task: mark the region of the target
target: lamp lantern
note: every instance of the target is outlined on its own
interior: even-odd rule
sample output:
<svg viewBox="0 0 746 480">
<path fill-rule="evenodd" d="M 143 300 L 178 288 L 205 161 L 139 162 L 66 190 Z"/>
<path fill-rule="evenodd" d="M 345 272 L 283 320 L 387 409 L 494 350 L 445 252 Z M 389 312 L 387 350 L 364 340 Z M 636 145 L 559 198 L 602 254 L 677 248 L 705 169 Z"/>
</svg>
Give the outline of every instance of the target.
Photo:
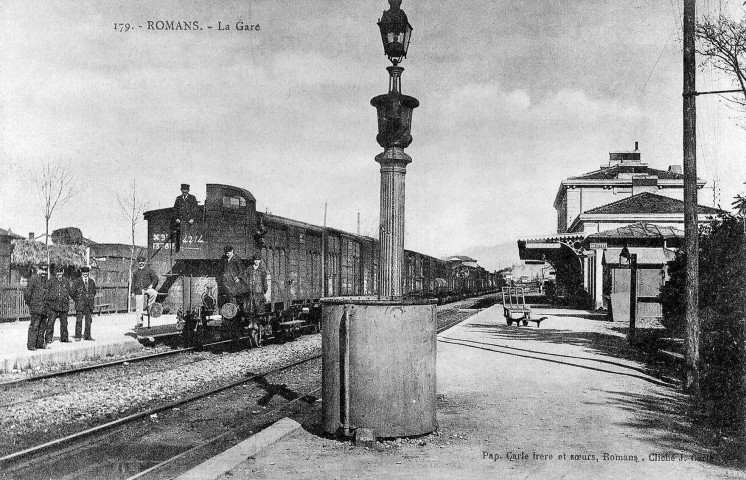
<svg viewBox="0 0 746 480">
<path fill-rule="evenodd" d="M 382 16 L 378 23 L 385 53 L 394 66 L 398 65 L 407 54 L 413 28 L 409 23 L 405 12 L 400 8 L 401 0 L 389 0 L 390 9 L 383 12 Z"/>
</svg>

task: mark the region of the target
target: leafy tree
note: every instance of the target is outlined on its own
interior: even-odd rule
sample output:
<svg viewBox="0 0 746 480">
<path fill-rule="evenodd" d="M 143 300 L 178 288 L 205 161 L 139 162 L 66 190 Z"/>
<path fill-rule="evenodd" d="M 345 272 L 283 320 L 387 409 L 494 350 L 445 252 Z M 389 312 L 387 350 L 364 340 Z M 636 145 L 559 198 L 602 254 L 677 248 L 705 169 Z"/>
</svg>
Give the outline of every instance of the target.
<svg viewBox="0 0 746 480">
<path fill-rule="evenodd" d="M 737 194 L 732 205 L 736 210 L 736 215 L 744 219 L 743 224 L 744 230 L 744 234 L 746 237 L 746 196 L 741 196 L 743 195 Z"/>
<path fill-rule="evenodd" d="M 746 239 L 743 226 L 744 219 L 724 213 L 709 228 L 700 230 L 699 270 L 699 313 L 702 327 L 700 357 L 701 385 L 702 397 L 709 417 L 717 426 L 740 427 L 746 432 L 746 362 L 746 332 L 744 322 L 746 315 Z M 661 290 L 665 326 L 673 331 L 683 331 L 685 324 L 684 318 L 686 263 L 684 255 L 680 255 L 669 266 L 670 279 Z"/>
</svg>

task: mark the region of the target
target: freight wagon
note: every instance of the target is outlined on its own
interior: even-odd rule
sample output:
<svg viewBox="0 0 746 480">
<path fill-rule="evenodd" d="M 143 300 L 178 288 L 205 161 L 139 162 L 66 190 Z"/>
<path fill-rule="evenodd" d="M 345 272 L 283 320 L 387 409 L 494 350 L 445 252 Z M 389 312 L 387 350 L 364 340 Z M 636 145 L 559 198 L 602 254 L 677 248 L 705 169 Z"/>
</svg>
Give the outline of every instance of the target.
<svg viewBox="0 0 746 480">
<path fill-rule="evenodd" d="M 264 338 L 297 329 L 299 325 L 317 327 L 320 320 L 319 299 L 323 297 L 377 294 L 378 239 L 256 211 L 256 198 L 247 190 L 229 185 L 207 184 L 204 204 L 199 206 L 193 224 L 182 223 L 180 231 L 174 230 L 174 208 L 164 208 L 146 212 L 150 266 L 161 278 L 158 300 L 165 312 L 177 313 L 177 324 L 137 329 L 138 335 L 151 337 L 183 331 L 190 339 L 193 329 L 204 330 L 210 325 L 220 325 L 225 319 L 221 318 L 220 309 L 226 298 L 220 279 L 225 245 L 233 245 L 235 253 L 245 261 L 255 254 L 260 255 L 269 274 L 269 298 L 261 329 L 253 335 L 257 344 Z M 468 267 L 407 250 L 402 282 L 405 296 L 433 297 L 443 301 L 494 291 L 496 284 L 495 277 L 480 267 Z"/>
</svg>

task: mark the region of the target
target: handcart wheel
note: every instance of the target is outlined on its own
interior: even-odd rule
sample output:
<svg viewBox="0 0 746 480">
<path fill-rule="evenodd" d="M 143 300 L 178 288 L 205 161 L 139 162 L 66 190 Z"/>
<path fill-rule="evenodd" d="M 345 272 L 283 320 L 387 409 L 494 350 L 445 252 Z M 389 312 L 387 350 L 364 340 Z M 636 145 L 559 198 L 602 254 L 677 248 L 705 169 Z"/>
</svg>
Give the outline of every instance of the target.
<svg viewBox="0 0 746 480">
<path fill-rule="evenodd" d="M 149 313 L 150 317 L 155 318 L 157 318 L 161 316 L 163 312 L 163 307 L 161 303 L 155 302 L 149 308 Z"/>
</svg>

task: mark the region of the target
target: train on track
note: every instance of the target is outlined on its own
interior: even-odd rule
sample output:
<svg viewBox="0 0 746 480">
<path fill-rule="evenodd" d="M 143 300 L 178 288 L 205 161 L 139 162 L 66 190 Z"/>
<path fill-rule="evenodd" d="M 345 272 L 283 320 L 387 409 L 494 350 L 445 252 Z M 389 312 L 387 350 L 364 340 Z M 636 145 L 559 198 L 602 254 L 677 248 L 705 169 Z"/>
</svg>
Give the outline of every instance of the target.
<svg viewBox="0 0 746 480">
<path fill-rule="evenodd" d="M 174 208 L 163 208 L 146 212 L 150 266 L 163 279 L 158 288 L 158 312 L 176 314 L 175 321 L 169 324 L 151 325 L 136 329 L 138 336 L 151 337 L 181 333 L 189 343 L 212 340 L 228 322 L 222 308 L 227 298 L 221 278 L 225 245 L 231 245 L 239 258 L 248 259 L 256 254 L 260 255 L 269 274 L 269 298 L 258 331 L 251 332 L 252 343 L 259 345 L 265 338 L 297 334 L 303 328 L 319 329 L 321 297 L 377 295 L 378 239 L 256 211 L 256 198 L 247 189 L 219 184 L 207 184 L 204 205 L 198 205 L 193 224 L 184 223 L 178 231 L 174 232 Z M 403 289 L 406 297 L 432 297 L 444 302 L 495 291 L 498 277 L 473 263 L 443 260 L 405 249 L 405 267 L 403 271 Z M 239 311 L 233 322 L 245 322 Z"/>
</svg>

